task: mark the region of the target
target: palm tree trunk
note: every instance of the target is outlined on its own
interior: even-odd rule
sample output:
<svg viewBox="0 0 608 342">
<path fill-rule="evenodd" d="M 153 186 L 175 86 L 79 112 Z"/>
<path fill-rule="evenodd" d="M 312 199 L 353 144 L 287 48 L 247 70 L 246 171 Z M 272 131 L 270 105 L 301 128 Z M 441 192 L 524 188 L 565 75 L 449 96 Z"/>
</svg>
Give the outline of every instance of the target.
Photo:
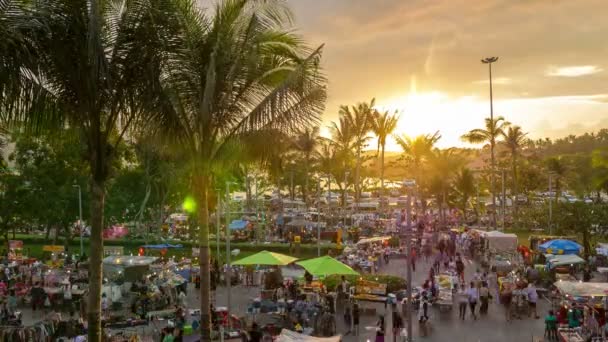
<svg viewBox="0 0 608 342">
<path fill-rule="evenodd" d="M 199 252 L 201 286 L 200 290 L 201 306 L 201 341 L 210 341 L 211 329 L 211 323 L 210 306 L 211 302 L 210 289 L 210 265 L 209 242 L 209 212 L 208 203 L 209 179 L 206 172 L 201 172 L 201 174 L 197 175 L 195 181 L 198 190 L 198 199 L 199 203 L 198 210 L 198 218 L 200 227 L 199 234 Z"/>
<path fill-rule="evenodd" d="M 88 331 L 88 341 L 102 341 L 101 316 L 102 267 L 104 211 L 105 193 L 105 181 L 101 180 L 95 180 L 95 176 L 91 183 L 91 221 L 91 230 L 89 251 L 90 255 L 89 260 L 89 295 L 87 309 Z"/>
<path fill-rule="evenodd" d="M 385 150 L 385 146 L 386 145 L 382 144 L 381 149 L 381 193 L 380 191 L 381 197 L 385 197 L 385 193 L 384 176 L 384 164 Z"/>
</svg>

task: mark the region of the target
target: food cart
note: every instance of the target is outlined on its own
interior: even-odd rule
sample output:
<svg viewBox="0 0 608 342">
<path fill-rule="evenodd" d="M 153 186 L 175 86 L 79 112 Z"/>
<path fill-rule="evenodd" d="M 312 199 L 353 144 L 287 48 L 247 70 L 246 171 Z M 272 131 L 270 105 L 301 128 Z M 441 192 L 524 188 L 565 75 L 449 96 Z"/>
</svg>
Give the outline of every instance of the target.
<svg viewBox="0 0 608 342">
<path fill-rule="evenodd" d="M 435 303 L 439 306 L 440 312 L 450 311 L 453 305 L 453 301 L 454 279 L 455 277 L 451 274 L 444 273 L 435 276 L 435 283 L 438 287 L 438 292 L 437 299 Z"/>
</svg>

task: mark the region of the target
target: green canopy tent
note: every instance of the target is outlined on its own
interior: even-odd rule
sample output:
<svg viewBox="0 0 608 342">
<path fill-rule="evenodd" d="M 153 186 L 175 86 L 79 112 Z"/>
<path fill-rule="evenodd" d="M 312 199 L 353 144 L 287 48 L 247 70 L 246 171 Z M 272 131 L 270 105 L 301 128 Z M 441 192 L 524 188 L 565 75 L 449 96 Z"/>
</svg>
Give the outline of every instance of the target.
<svg viewBox="0 0 608 342">
<path fill-rule="evenodd" d="M 278 266 L 287 265 L 299 259 L 278 253 L 270 252 L 265 250 L 252 255 L 241 259 L 233 263 L 233 265 L 276 265 Z"/>
<path fill-rule="evenodd" d="M 317 258 L 296 262 L 296 264 L 302 267 L 314 276 L 320 277 L 332 275 L 358 275 L 360 274 L 347 265 L 329 256 L 323 256 Z"/>
</svg>

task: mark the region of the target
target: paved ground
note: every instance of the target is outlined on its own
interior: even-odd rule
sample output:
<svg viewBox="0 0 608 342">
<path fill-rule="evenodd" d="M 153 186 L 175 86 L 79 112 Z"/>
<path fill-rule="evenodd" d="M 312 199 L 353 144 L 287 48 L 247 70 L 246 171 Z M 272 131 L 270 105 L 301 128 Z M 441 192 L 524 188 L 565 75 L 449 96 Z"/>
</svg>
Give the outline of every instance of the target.
<svg viewBox="0 0 608 342">
<path fill-rule="evenodd" d="M 458 320 L 458 308 L 454 307 L 449 313 L 441 313 L 434 306 L 430 312 L 431 316 L 432 334 L 427 337 L 419 337 L 418 324 L 414 318 L 414 340 L 419 341 L 448 341 L 473 342 L 532 341 L 533 336 L 543 336 L 544 328 L 542 320 L 529 319 L 517 320 L 506 323 L 501 305 L 494 303 L 490 305 L 488 315 L 475 321 L 469 317 L 464 321 Z M 232 289 L 232 297 L 233 307 L 240 314 L 245 312 L 249 299 L 257 295 L 259 290 L 255 288 L 238 286 Z M 377 320 L 377 316 L 361 317 L 360 336 L 349 334 L 344 337 L 344 341 L 350 342 L 359 341 L 374 341 L 375 333 L 372 328 Z M 392 261 L 381 269 L 379 273 L 395 275 L 405 277 L 406 272 L 405 259 L 392 260 Z M 418 285 L 422 283 L 431 265 L 420 261 L 417 266 L 418 272 L 413 273 L 413 284 Z M 365 306 L 375 306 L 378 314 L 385 314 L 387 325 L 387 331 L 391 331 L 392 324 L 390 308 L 385 312 L 383 304 L 366 304 Z M 226 305 L 226 289 L 220 289 L 217 294 L 217 305 Z M 549 303 L 539 298 L 539 315 L 544 316 L 549 308 Z M 339 312 L 336 319 L 339 333 L 345 333 L 349 329 L 343 325 L 342 317 Z M 469 262 L 465 270 L 465 278 L 470 279 L 476 267 Z M 384 341 L 393 341 L 392 336 L 388 337 Z"/>
</svg>

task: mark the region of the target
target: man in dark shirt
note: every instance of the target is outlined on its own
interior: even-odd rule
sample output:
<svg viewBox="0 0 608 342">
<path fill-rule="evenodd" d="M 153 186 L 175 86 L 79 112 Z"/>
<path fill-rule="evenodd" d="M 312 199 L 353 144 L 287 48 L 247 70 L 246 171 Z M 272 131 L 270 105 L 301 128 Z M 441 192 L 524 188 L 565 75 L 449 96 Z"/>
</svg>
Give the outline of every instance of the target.
<svg viewBox="0 0 608 342">
<path fill-rule="evenodd" d="M 253 322 L 251 328 L 248 333 L 250 338 L 249 341 L 252 342 L 260 342 L 262 338 L 262 334 L 258 327 L 257 323 Z"/>
</svg>

